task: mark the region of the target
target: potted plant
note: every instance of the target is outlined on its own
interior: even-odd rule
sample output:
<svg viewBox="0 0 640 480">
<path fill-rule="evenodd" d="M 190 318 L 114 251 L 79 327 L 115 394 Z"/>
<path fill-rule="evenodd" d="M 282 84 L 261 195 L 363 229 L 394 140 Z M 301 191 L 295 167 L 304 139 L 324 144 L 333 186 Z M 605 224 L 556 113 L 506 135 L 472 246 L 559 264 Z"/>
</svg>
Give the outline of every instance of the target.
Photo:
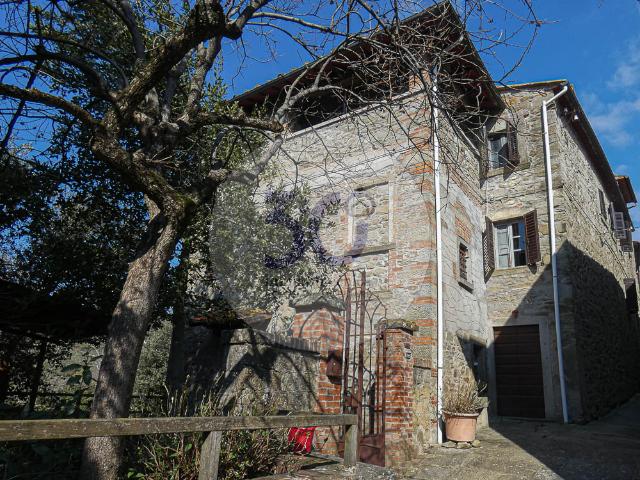
<svg viewBox="0 0 640 480">
<path fill-rule="evenodd" d="M 477 421 L 479 415 L 486 402 L 478 393 L 485 388 L 479 386 L 474 380 L 457 378 L 456 381 L 448 385 L 445 394 L 445 402 L 443 411 L 446 429 L 446 435 L 449 440 L 460 442 L 471 442 L 475 441 Z"/>
</svg>

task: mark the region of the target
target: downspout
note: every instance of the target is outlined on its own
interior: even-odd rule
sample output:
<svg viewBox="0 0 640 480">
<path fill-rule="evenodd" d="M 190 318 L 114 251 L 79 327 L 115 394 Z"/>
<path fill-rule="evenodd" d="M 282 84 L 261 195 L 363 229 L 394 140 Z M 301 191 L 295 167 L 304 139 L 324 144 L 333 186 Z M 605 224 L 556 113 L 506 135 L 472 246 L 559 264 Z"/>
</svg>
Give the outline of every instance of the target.
<svg viewBox="0 0 640 480">
<path fill-rule="evenodd" d="M 542 102 L 542 115 L 544 138 L 544 148 L 547 186 L 547 195 L 549 215 L 549 229 L 551 256 L 555 328 L 556 332 L 557 353 L 559 366 L 559 375 L 563 420 L 564 424 L 569 422 L 564 371 L 564 363 L 561 332 L 558 281 L 557 254 L 556 249 L 556 238 L 554 200 L 550 146 L 547 107 L 568 91 L 568 86 L 565 85 L 562 90 L 550 99 Z"/>
<path fill-rule="evenodd" d="M 437 78 L 438 70 L 434 68 L 433 79 L 433 145 L 434 167 L 434 187 L 435 203 L 436 237 L 437 301 L 437 426 L 437 441 L 440 445 L 443 441 L 443 421 L 442 417 L 443 401 L 444 347 L 444 338 L 443 293 L 442 256 L 442 228 L 441 213 L 440 180 L 441 167 L 440 156 L 440 145 L 438 131 L 439 109 L 437 105 Z"/>
</svg>

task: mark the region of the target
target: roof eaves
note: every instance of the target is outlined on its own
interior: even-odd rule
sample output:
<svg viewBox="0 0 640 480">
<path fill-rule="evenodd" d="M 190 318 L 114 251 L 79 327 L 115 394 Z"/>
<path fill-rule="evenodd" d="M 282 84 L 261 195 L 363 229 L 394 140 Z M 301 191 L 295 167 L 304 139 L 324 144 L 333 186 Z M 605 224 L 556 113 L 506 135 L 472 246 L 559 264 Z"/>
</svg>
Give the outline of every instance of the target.
<svg viewBox="0 0 640 480">
<path fill-rule="evenodd" d="M 496 89 L 494 84 L 491 80 L 491 76 L 469 36 L 452 4 L 449 0 L 443 0 L 423 10 L 402 20 L 402 24 L 412 22 L 428 14 L 432 13 L 437 9 L 448 9 L 459 23 L 461 28 L 464 33 L 465 39 L 470 48 L 476 65 L 484 76 L 488 79 L 487 84 L 491 90 L 492 98 L 496 105 L 496 109 L 504 109 L 506 105 Z M 271 87 L 275 87 L 279 84 L 297 76 L 303 72 L 312 62 L 306 62 L 305 64 L 294 68 L 285 73 L 281 74 L 266 82 L 255 86 L 253 88 L 233 97 L 232 101 L 240 103 L 249 99 L 254 95 L 267 90 Z M 331 54 L 327 54 L 324 58 Z"/>
<path fill-rule="evenodd" d="M 554 79 L 550 80 L 520 83 L 514 84 L 506 84 L 496 85 L 496 89 L 500 92 L 511 90 L 527 89 L 534 88 L 555 88 L 553 87 L 568 85 L 569 81 L 566 79 Z"/>
<path fill-rule="evenodd" d="M 629 176 L 623 175 L 616 175 L 615 177 L 622 194 L 627 204 L 636 204 L 637 200 L 633 186 Z"/>
<path fill-rule="evenodd" d="M 305 62 L 305 63 L 286 72 L 278 75 L 272 79 L 260 84 L 233 97 L 232 101 L 239 102 L 257 92 L 275 85 L 280 81 L 284 80 L 290 77 L 294 77 L 298 74 L 303 72 L 312 62 Z M 444 0 L 435 4 L 402 20 L 402 23 L 412 22 L 418 19 L 437 8 L 442 8 L 443 5 L 450 4 L 449 0 Z M 323 56 L 319 60 L 326 58 L 334 51 L 332 49 L 332 52 Z M 376 33 L 375 31 L 372 35 Z"/>
<path fill-rule="evenodd" d="M 583 131 L 588 142 L 587 147 L 591 152 L 590 160 L 595 164 L 596 171 L 607 192 L 611 197 L 617 211 L 624 212 L 629 221 L 630 218 L 627 205 L 607 157 L 577 97 L 573 84 L 568 83 L 569 88 L 567 94 L 558 100 L 559 103 L 570 102 L 571 106 L 575 109 L 578 115 L 577 123 L 579 124 Z"/>
</svg>

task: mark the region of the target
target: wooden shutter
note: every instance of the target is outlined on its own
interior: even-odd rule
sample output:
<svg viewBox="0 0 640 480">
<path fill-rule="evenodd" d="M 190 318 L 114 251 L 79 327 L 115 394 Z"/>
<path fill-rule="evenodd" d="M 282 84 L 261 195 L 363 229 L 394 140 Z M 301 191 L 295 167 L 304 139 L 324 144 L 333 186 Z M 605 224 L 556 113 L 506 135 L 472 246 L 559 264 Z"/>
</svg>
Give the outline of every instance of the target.
<svg viewBox="0 0 640 480">
<path fill-rule="evenodd" d="M 607 216 L 607 211 L 605 199 L 604 194 L 602 190 L 598 190 L 599 195 L 600 209 L 602 217 L 606 220 Z"/>
<path fill-rule="evenodd" d="M 509 158 L 508 160 L 509 166 L 514 167 L 518 166 L 520 164 L 520 160 L 517 141 L 517 130 L 511 123 L 507 122 L 507 134 L 508 154 Z"/>
<path fill-rule="evenodd" d="M 623 252 L 628 253 L 633 253 L 633 246 L 632 231 L 632 226 L 631 222 L 625 222 L 625 239 L 620 241 L 621 248 Z"/>
<path fill-rule="evenodd" d="M 622 240 L 626 239 L 626 227 L 625 223 L 624 214 L 620 212 L 613 211 L 614 233 L 615 238 Z"/>
<path fill-rule="evenodd" d="M 480 172 L 481 178 L 486 178 L 488 173 L 489 167 L 489 150 L 487 130 L 486 126 L 481 127 L 480 152 L 481 156 L 480 161 Z"/>
<path fill-rule="evenodd" d="M 486 279 L 495 269 L 495 256 L 494 245 L 493 224 L 489 218 L 485 218 L 485 230 L 483 234 L 483 250 L 484 272 Z"/>
<path fill-rule="evenodd" d="M 533 265 L 540 261 L 541 257 L 540 251 L 538 230 L 537 221 L 537 211 L 535 210 L 524 215 L 526 249 L 527 265 Z"/>
</svg>

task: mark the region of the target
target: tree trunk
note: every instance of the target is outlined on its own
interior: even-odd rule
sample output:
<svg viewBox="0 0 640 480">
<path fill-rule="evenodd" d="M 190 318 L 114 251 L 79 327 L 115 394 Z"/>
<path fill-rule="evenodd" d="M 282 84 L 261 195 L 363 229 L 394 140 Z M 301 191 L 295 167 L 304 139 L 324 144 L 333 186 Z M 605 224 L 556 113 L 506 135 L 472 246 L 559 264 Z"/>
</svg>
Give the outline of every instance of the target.
<svg viewBox="0 0 640 480">
<path fill-rule="evenodd" d="M 184 386 L 185 378 L 186 374 L 185 369 L 185 350 L 184 345 L 186 325 L 186 316 L 184 299 L 186 295 L 188 282 L 188 263 L 190 251 L 190 241 L 184 241 L 180 255 L 180 262 L 177 268 L 176 277 L 176 293 L 173 308 L 172 322 L 173 322 L 171 342 L 167 365 L 166 382 L 171 394 L 175 393 Z"/>
<path fill-rule="evenodd" d="M 172 394 L 178 391 L 183 387 L 185 380 L 185 353 L 184 349 L 185 329 L 186 330 L 184 305 L 182 299 L 177 299 L 174 306 L 172 335 L 168 360 L 166 378 L 166 383 Z"/>
<path fill-rule="evenodd" d="M 163 213 L 157 213 L 151 220 L 137 256 L 129 265 L 128 273 L 111 321 L 90 414 L 90 418 L 115 418 L 128 416 L 135 378 L 142 346 L 156 304 L 157 298 L 164 276 L 180 235 L 180 222 L 166 217 Z M 123 437 L 94 437 L 86 440 L 83 452 L 80 478 L 84 480 L 116 480 L 122 463 L 123 445 Z"/>
<path fill-rule="evenodd" d="M 41 382 L 44 364 L 46 358 L 47 348 L 48 345 L 46 340 L 40 340 L 39 349 L 34 372 L 32 378 L 30 388 L 28 404 L 28 413 L 32 413 L 35 409 L 39 386 Z"/>
</svg>

